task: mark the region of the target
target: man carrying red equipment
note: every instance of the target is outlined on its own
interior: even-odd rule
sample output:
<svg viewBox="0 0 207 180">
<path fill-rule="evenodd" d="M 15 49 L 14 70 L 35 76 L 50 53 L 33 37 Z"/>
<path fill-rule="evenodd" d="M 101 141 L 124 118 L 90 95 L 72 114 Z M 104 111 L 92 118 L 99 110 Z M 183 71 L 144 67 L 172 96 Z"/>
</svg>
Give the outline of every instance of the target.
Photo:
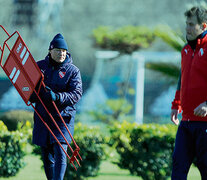
<svg viewBox="0 0 207 180">
<path fill-rule="evenodd" d="M 38 61 L 37 63 L 42 72 L 44 76 L 44 82 L 46 86 L 46 89 L 42 88 L 41 87 L 39 95 L 47 108 L 54 118 L 66 139 L 70 144 L 71 138 L 59 116 L 58 113 L 52 104 L 52 100 L 55 103 L 69 130 L 72 135 L 74 131 L 74 120 L 76 112 L 75 104 L 79 101 L 82 95 L 82 84 L 80 72 L 76 66 L 72 64 L 72 60 L 71 56 L 68 51 L 68 47 L 66 42 L 61 34 L 57 34 L 53 39 L 50 44 L 49 49 L 49 53 L 44 60 Z M 35 111 L 34 118 L 33 143 L 41 146 L 43 160 L 45 172 L 48 180 L 63 180 L 66 168 L 67 162 L 66 154 L 64 152 L 58 144 L 52 135 L 43 123 L 37 113 Z M 30 99 L 31 102 L 35 102 L 37 111 L 48 125 L 61 144 L 63 148 L 67 151 L 67 145 L 63 137 L 55 126 L 42 104 L 34 94 L 33 94 Z"/>
</svg>

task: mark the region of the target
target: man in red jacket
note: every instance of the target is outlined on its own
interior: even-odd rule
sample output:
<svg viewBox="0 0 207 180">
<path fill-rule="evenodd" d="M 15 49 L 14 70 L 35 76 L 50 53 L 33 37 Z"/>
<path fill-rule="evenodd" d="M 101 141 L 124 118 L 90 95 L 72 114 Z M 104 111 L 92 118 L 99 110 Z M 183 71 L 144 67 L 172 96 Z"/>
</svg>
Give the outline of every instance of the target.
<svg viewBox="0 0 207 180">
<path fill-rule="evenodd" d="M 173 157 L 172 180 L 186 180 L 189 169 L 194 159 L 196 158 L 196 164 L 201 174 L 202 180 L 207 180 L 207 101 L 207 32 L 207 10 L 202 7 L 194 7 L 189 10 L 185 12 L 186 20 L 186 33 L 187 43 L 182 50 L 181 55 L 182 58 L 181 63 L 181 72 L 175 97 L 174 101 L 172 102 L 171 121 L 177 125 L 179 124 L 176 139 Z M 182 109 L 182 119 L 180 125 L 177 115 Z"/>
</svg>

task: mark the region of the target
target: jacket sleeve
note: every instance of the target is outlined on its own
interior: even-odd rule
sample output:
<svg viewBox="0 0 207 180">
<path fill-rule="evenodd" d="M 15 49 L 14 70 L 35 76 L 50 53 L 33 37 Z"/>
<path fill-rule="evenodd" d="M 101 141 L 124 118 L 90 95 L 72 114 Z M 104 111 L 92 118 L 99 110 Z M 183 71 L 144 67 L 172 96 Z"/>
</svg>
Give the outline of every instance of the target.
<svg viewBox="0 0 207 180">
<path fill-rule="evenodd" d="M 178 81 L 177 88 L 175 95 L 175 97 L 172 103 L 171 109 L 175 109 L 179 110 L 180 113 L 182 111 L 180 98 L 180 94 L 181 80 L 181 73 L 180 73 Z"/>
<path fill-rule="evenodd" d="M 58 93 L 60 98 L 59 99 L 60 106 L 61 105 L 73 105 L 77 103 L 80 99 L 82 95 L 82 84 L 81 75 L 79 70 L 75 71 L 74 71 L 67 85 L 68 89 L 68 91 L 66 92 L 60 92 Z"/>
</svg>

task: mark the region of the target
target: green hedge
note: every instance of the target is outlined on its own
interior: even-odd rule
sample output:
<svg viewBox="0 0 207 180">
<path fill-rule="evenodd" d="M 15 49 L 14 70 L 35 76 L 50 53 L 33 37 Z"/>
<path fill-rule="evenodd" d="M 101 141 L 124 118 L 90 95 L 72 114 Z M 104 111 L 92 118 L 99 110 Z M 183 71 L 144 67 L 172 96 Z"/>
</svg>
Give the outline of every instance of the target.
<svg viewBox="0 0 207 180">
<path fill-rule="evenodd" d="M 140 49 L 141 48 L 147 48 L 151 45 L 155 38 L 153 31 L 147 27 L 143 26 L 125 26 L 115 30 L 113 30 L 108 27 L 104 26 L 101 26 L 93 30 L 93 38 L 95 42 L 95 46 L 99 47 L 103 49 L 111 50 L 115 50 L 120 52 L 130 54 Z"/>
<path fill-rule="evenodd" d="M 13 111 L 9 111 L 4 113 L 0 116 L 0 118 L 4 123 L 7 127 L 9 131 L 12 131 L 17 130 L 18 124 L 18 123 L 22 123 L 21 124 L 23 127 L 28 120 L 32 125 L 33 123 L 33 113 L 29 111 L 21 110 L 11 110 Z"/>
<path fill-rule="evenodd" d="M 16 131 L 10 132 L 2 121 L 0 121 L 0 176 L 5 177 L 13 176 L 16 175 L 19 170 L 24 166 L 23 158 L 25 154 L 24 151 L 27 141 L 27 137 L 21 132 L 20 131 Z"/>
<path fill-rule="evenodd" d="M 81 162 L 80 160 L 81 167 L 79 168 L 78 169 L 76 173 L 75 169 L 70 165 L 68 165 L 68 169 L 66 172 L 65 179 L 69 179 L 76 180 L 84 179 L 84 177 L 95 176 L 97 176 L 99 169 L 101 161 L 104 157 L 104 143 L 105 141 L 103 136 L 100 132 L 100 128 L 96 127 L 89 127 L 80 123 L 76 124 L 75 129 L 74 138 L 80 149 L 80 154 L 83 160 Z"/>
<path fill-rule="evenodd" d="M 81 166 L 76 173 L 72 165 L 68 164 L 65 176 L 65 180 L 69 179 L 76 180 L 80 180 L 90 176 L 97 176 L 101 161 L 106 158 L 106 156 L 110 154 L 110 159 L 117 163 L 118 166 L 122 168 L 127 169 L 134 175 L 142 177 L 145 180 L 165 180 L 169 178 L 171 173 L 172 161 L 171 157 L 174 146 L 175 135 L 176 137 L 177 126 L 172 125 L 168 125 L 150 124 L 139 125 L 135 123 L 129 123 L 125 121 L 122 123 L 116 123 L 110 126 L 111 135 L 109 136 L 105 134 L 105 136 L 101 133 L 100 128 L 96 127 L 91 127 L 83 125 L 79 123 L 75 125 L 75 131 L 74 138 L 79 146 L 80 148 L 80 154 L 83 159 L 84 160 L 80 162 Z M 35 148 L 37 154 L 40 154 L 39 147 Z M 118 157 L 114 153 L 113 149 L 117 151 Z M 113 152 L 114 156 L 111 156 L 110 151 Z M 108 145 L 112 146 L 110 149 Z"/>
<path fill-rule="evenodd" d="M 174 146 L 174 143 L 177 127 L 173 125 L 169 125 L 149 124 L 140 125 L 123 122 L 122 124 L 118 124 L 118 123 L 111 127 L 111 132 L 112 136 L 111 137 L 110 144 L 114 146 L 120 156 L 120 158 L 118 162 L 118 166 L 122 168 L 127 169 L 132 173 L 130 174 L 136 175 L 141 177 L 145 180 L 165 180 L 169 178 L 171 173 L 172 159 L 171 157 Z"/>
<path fill-rule="evenodd" d="M 96 127 L 89 127 L 84 125 L 80 123 L 75 124 L 74 138 L 76 142 L 80 149 L 79 155 L 80 154 L 82 158 L 82 161 L 79 161 L 81 165 L 82 166 L 78 168 L 78 164 L 74 163 L 76 166 L 78 170 L 76 171 L 72 165 L 68 163 L 66 172 L 65 177 L 65 179 L 78 180 L 84 179 L 84 177 L 95 176 L 97 176 L 101 161 L 105 156 L 104 149 L 105 143 L 104 145 L 105 140 L 103 136 L 100 132 L 100 128 Z M 39 146 L 34 146 L 33 154 L 34 153 L 40 155 L 41 153 Z M 73 143 L 71 143 L 72 148 L 75 149 Z M 71 153 L 69 149 L 68 153 L 71 157 Z"/>
</svg>

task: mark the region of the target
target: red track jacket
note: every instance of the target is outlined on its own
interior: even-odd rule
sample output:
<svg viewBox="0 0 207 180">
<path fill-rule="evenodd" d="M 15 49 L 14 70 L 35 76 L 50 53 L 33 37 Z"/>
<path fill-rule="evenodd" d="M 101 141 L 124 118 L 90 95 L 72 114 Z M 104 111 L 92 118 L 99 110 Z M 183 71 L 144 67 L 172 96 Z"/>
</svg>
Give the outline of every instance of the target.
<svg viewBox="0 0 207 180">
<path fill-rule="evenodd" d="M 207 121 L 207 117 L 199 117 L 194 115 L 194 109 L 199 105 L 205 101 L 207 101 L 207 34 L 205 33 L 204 37 L 197 40 L 197 42 L 195 50 L 194 51 L 188 43 L 182 50 L 181 54 L 182 58 L 181 63 L 181 83 L 180 90 L 177 90 L 174 101 L 172 103 L 172 109 L 179 109 L 181 104 L 181 107 L 183 111 L 182 116 L 182 120 L 187 121 L 185 120 L 196 121 Z"/>
</svg>

